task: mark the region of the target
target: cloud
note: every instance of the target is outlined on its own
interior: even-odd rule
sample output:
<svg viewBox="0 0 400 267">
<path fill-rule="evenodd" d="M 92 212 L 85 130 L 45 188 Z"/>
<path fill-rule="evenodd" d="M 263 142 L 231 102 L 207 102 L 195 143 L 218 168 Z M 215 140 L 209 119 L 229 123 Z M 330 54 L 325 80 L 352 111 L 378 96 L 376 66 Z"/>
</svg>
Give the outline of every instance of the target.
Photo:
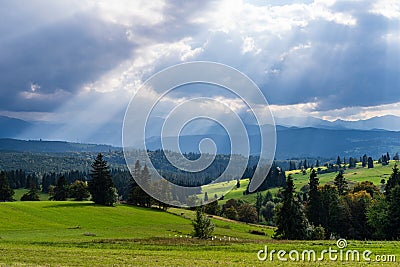
<svg viewBox="0 0 400 267">
<path fill-rule="evenodd" d="M 207 60 L 220 62 L 237 68 L 256 82 L 277 114 L 291 116 L 293 112 L 328 118 L 342 117 L 359 118 L 380 113 L 373 107 L 382 107 L 385 112 L 393 114 L 399 102 L 400 70 L 397 65 L 400 60 L 400 43 L 398 25 L 400 17 L 400 4 L 396 0 L 362 1 L 355 0 L 341 1 L 262 1 L 258 0 L 190 1 L 124 1 L 120 2 L 100 1 L 33 1 L 28 3 L 4 2 L 0 14 L 4 22 L 0 26 L 0 114 L 10 114 L 32 120 L 54 120 L 74 129 L 79 129 L 63 112 L 72 117 L 82 116 L 86 121 L 94 119 L 89 113 L 102 110 L 101 105 L 113 106 L 108 120 L 120 121 L 129 98 L 145 80 L 155 73 L 174 64 L 195 60 Z M 172 101 L 186 98 L 184 94 L 170 96 Z M 226 95 L 215 93 L 216 96 L 227 99 Z"/>
</svg>

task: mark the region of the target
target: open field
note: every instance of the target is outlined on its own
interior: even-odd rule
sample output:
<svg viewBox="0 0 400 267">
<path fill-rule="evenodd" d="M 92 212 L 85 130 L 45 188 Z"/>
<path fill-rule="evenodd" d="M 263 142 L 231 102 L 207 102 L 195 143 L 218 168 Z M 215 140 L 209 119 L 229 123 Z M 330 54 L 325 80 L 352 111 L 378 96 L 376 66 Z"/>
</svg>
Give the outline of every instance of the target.
<svg viewBox="0 0 400 267">
<path fill-rule="evenodd" d="M 193 211 L 172 208 L 167 212 L 123 205 L 112 207 L 101 207 L 88 202 L 57 202 L 44 201 L 40 202 L 24 202 L 0 203 L 0 265 L 20 265 L 93 266 L 121 266 L 125 265 L 146 266 L 272 266 L 287 265 L 278 261 L 275 254 L 274 261 L 259 261 L 256 253 L 267 245 L 269 250 L 273 249 L 298 250 L 313 249 L 318 253 L 325 249 L 336 248 L 336 241 L 277 241 L 270 238 L 274 230 L 267 227 L 255 226 L 211 218 L 216 226 L 214 240 L 200 240 L 189 237 L 192 230 L 191 220 Z M 348 249 L 371 250 L 373 254 L 394 255 L 400 260 L 400 242 L 367 242 L 349 241 Z M 289 262 L 289 266 L 316 266 L 314 262 Z M 326 259 L 319 265 L 337 266 L 338 262 L 331 262 Z M 266 236 L 250 234 L 251 230 L 264 231 Z M 393 263 L 385 263 L 380 266 L 392 266 Z"/>
</svg>

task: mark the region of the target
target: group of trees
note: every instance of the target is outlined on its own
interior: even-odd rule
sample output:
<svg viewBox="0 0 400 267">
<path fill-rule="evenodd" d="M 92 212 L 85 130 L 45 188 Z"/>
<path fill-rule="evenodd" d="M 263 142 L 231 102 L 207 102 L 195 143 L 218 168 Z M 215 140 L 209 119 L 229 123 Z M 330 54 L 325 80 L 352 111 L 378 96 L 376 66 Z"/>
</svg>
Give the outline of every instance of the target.
<svg viewBox="0 0 400 267">
<path fill-rule="evenodd" d="M 400 177 L 397 165 L 394 165 L 392 173 L 386 185 L 384 193 L 371 182 L 367 181 L 357 184 L 350 189 L 341 171 L 337 174 L 333 184 L 319 185 L 319 180 L 316 171 L 312 170 L 310 175 L 308 192 L 303 196 L 295 191 L 293 179 L 289 174 L 287 184 L 282 193 L 282 201 L 275 207 L 275 221 L 277 228 L 274 237 L 284 239 L 322 239 L 336 237 L 352 239 L 400 239 L 400 210 L 399 206 L 400 200 Z"/>
<path fill-rule="evenodd" d="M 88 182 L 75 179 L 82 173 L 78 172 L 70 172 L 60 176 L 57 180 L 55 173 L 45 174 L 42 180 L 42 192 L 48 192 L 50 196 L 50 200 L 62 201 L 72 197 L 76 200 L 81 200 L 88 199 L 91 195 L 91 199 L 97 204 L 112 206 L 118 199 L 118 195 L 112 179 L 110 169 L 102 154 L 98 154 L 97 159 L 91 164 L 90 178 Z M 0 201 L 13 201 L 14 191 L 9 182 L 11 180 L 14 186 L 20 186 L 24 185 L 26 188 L 29 183 L 29 191 L 24 194 L 21 198 L 22 201 L 37 201 L 40 199 L 39 192 L 40 189 L 39 180 L 34 173 L 27 175 L 21 170 L 9 172 L 10 180 L 7 177 L 7 173 L 3 171 L 0 174 Z M 68 183 L 68 180 L 75 180 L 71 183 Z"/>
</svg>

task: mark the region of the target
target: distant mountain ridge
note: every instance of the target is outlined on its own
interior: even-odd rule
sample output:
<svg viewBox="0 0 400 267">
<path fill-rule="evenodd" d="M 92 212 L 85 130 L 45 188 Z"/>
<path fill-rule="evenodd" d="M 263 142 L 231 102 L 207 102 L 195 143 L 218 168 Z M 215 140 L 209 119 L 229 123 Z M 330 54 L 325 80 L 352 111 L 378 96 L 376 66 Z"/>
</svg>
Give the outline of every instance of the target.
<svg viewBox="0 0 400 267">
<path fill-rule="evenodd" d="M 320 157 L 333 158 L 339 155 L 349 157 L 359 157 L 366 154 L 376 158 L 387 152 L 393 154 L 400 151 L 400 132 L 381 130 L 383 131 L 342 129 L 340 130 L 315 128 L 311 127 L 301 128 L 293 127 L 289 128 L 283 127 L 277 127 L 277 141 L 275 158 L 279 160 L 302 157 Z M 205 138 L 209 138 L 214 140 L 218 148 L 218 153 L 226 154 L 230 153 L 229 137 L 216 134 L 209 134 L 207 135 L 188 135 L 179 137 L 180 149 L 184 152 L 198 152 L 198 145 L 200 141 Z M 260 135 L 250 135 L 249 140 L 251 141 L 250 148 L 250 153 L 256 155 L 260 152 L 256 149 L 260 146 Z M 161 148 L 161 137 L 153 137 L 146 140 L 147 149 L 154 150 Z M 162 142 L 173 142 L 174 137 L 165 137 Z"/>
<path fill-rule="evenodd" d="M 344 129 L 367 130 L 377 130 L 400 131 L 400 117 L 392 115 L 384 115 L 386 116 L 373 117 L 369 119 L 363 120 L 351 121 L 338 119 L 332 122 L 325 120 L 313 117 L 296 117 L 282 118 L 276 117 L 275 120 L 276 124 L 290 127 L 291 126 L 299 127 L 303 128 L 307 127 L 311 127 L 327 129 Z"/>
<path fill-rule="evenodd" d="M 110 146 L 112 145 L 90 144 L 78 143 L 74 143 L 63 141 L 52 141 L 30 140 L 29 141 L 23 140 L 14 139 L 6 138 L 0 138 L 0 151 L 30 152 L 45 153 L 54 153 L 77 152 L 99 152 L 120 151 L 121 148 Z"/>
</svg>

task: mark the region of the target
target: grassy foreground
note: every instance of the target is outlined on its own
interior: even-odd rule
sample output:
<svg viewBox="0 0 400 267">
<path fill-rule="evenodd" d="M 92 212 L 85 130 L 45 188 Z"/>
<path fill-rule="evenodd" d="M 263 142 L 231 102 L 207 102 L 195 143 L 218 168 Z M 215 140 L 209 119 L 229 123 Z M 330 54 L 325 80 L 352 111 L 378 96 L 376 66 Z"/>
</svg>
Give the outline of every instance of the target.
<svg viewBox="0 0 400 267">
<path fill-rule="evenodd" d="M 254 226 L 241 223 L 212 219 L 216 226 L 214 240 L 198 240 L 189 236 L 192 230 L 190 218 L 194 215 L 192 211 L 171 208 L 169 213 L 123 205 L 115 207 L 106 207 L 96 206 L 89 202 L 58 202 L 42 201 L 40 202 L 24 202 L 0 203 L 0 266 L 281 266 L 310 266 L 321 265 L 336 266 L 343 263 L 325 260 L 321 262 L 279 262 L 275 254 L 274 261 L 259 261 L 256 253 L 267 245 L 269 251 L 273 249 L 298 250 L 312 249 L 319 253 L 325 249 L 336 248 L 336 241 L 276 241 L 271 239 L 272 228 Z M 348 249 L 369 250 L 373 252 L 371 259 L 377 254 L 388 255 L 396 255 L 398 262 L 400 258 L 400 242 L 364 242 L 348 241 Z M 349 264 L 355 266 L 362 265 L 391 266 L 397 263 L 380 263 L 374 262 L 366 263 L 361 261 Z M 251 234 L 250 231 L 265 232 L 267 236 Z"/>
</svg>

